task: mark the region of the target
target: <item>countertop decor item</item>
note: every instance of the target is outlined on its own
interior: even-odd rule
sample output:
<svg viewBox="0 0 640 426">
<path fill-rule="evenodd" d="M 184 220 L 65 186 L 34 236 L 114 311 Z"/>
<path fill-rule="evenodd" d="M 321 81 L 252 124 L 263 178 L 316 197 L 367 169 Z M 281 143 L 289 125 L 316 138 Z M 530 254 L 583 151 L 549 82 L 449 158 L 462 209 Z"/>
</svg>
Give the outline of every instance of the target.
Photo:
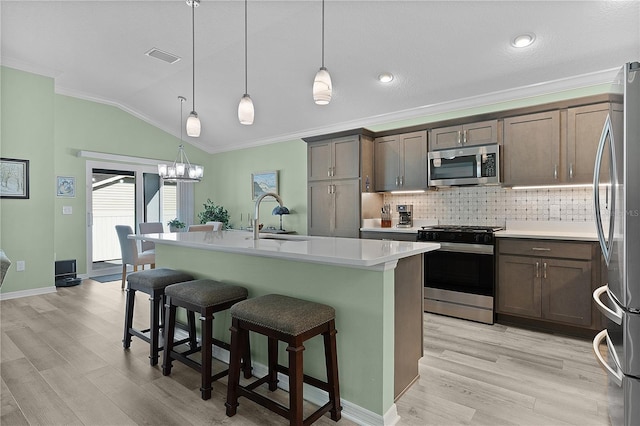
<svg viewBox="0 0 640 426">
<path fill-rule="evenodd" d="M 178 154 L 175 161 L 171 165 L 163 164 L 158 164 L 158 173 L 163 180 L 174 182 L 199 182 L 203 176 L 203 166 L 190 163 L 184 151 L 184 146 L 181 142 L 179 146 Z M 183 113 L 182 109 L 182 105 L 186 100 L 186 98 L 182 96 L 178 96 L 178 100 L 180 101 L 180 137 L 182 143 L 182 128 L 181 122 Z"/>
<path fill-rule="evenodd" d="M 284 206 L 281 206 L 277 205 L 274 209 L 273 208 L 272 215 L 279 215 L 280 217 L 280 226 L 279 230 L 284 232 L 282 221 L 282 215 L 286 215 L 290 214 L 290 212 L 288 208 Z"/>
<path fill-rule="evenodd" d="M 0 198 L 29 199 L 29 160 L 25 160 L 8 158 L 0 158 Z"/>
</svg>

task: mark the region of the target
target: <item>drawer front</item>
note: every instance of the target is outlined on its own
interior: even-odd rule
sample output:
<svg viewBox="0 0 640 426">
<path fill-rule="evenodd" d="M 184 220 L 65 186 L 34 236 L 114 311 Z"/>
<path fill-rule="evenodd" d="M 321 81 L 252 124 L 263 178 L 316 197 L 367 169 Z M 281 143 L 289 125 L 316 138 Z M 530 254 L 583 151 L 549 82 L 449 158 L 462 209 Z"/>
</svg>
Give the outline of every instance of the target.
<svg viewBox="0 0 640 426">
<path fill-rule="evenodd" d="M 558 258 L 591 260 L 592 256 L 593 243 L 569 242 L 552 241 L 548 240 L 510 239 L 498 239 L 498 253 L 503 254 L 508 254 L 532 256 Z"/>
</svg>

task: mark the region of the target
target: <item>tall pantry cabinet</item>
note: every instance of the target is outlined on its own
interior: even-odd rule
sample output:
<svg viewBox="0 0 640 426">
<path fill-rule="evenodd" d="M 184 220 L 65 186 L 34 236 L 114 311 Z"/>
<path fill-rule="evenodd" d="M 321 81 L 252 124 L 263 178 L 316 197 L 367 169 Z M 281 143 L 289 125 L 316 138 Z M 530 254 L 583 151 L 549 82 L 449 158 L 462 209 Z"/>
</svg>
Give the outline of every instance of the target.
<svg viewBox="0 0 640 426">
<path fill-rule="evenodd" d="M 369 135 L 363 133 L 334 137 L 310 138 L 304 139 L 307 143 L 308 193 L 308 235 L 359 238 L 361 214 L 361 193 L 373 189 L 373 138 Z"/>
</svg>

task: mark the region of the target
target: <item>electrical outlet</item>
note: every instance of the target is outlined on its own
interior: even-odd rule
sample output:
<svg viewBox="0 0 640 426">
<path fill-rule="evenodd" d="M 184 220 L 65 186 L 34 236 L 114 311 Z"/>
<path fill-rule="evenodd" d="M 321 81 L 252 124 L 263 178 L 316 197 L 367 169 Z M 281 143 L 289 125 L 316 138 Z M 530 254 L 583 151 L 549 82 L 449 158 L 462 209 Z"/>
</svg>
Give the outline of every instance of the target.
<svg viewBox="0 0 640 426">
<path fill-rule="evenodd" d="M 62 210 L 63 215 L 71 215 L 72 213 L 72 206 L 64 206 L 63 205 Z"/>
<path fill-rule="evenodd" d="M 560 220 L 560 205 L 556 204 L 551 204 L 549 207 L 549 219 L 552 220 Z"/>
<path fill-rule="evenodd" d="M 23 260 L 18 260 L 20 261 L 16 261 L 16 271 L 19 272 L 25 271 L 25 261 Z"/>
</svg>

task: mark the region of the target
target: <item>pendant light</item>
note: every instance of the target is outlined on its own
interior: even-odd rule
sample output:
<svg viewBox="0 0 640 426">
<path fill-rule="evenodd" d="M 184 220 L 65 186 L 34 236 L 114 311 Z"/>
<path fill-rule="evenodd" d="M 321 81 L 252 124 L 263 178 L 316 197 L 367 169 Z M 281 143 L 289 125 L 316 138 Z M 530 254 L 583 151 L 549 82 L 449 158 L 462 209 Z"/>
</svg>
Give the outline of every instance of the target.
<svg viewBox="0 0 640 426">
<path fill-rule="evenodd" d="M 158 173 L 163 180 L 174 182 L 199 182 L 203 176 L 203 167 L 199 165 L 191 164 L 188 159 L 184 150 L 182 131 L 183 130 L 182 123 L 183 112 L 182 105 L 187 99 L 182 96 L 178 96 L 178 100 L 180 101 L 180 120 L 179 118 L 180 136 L 181 144 L 179 145 L 178 154 L 173 164 L 158 164 Z"/>
<path fill-rule="evenodd" d="M 192 86 L 193 90 L 192 95 L 192 99 L 193 105 L 192 110 L 186 122 L 186 131 L 188 136 L 193 137 L 199 137 L 201 132 L 201 124 L 197 113 L 195 110 L 195 17 L 195 8 L 199 6 L 201 0 L 186 0 L 186 4 L 191 7 L 192 15 Z"/>
<path fill-rule="evenodd" d="M 313 97 L 316 104 L 321 105 L 326 105 L 330 102 L 332 95 L 332 86 L 330 74 L 324 64 L 324 29 L 325 1 L 322 0 L 322 64 L 314 79 L 313 88 Z"/>
<path fill-rule="evenodd" d="M 247 0 L 245 0 L 245 14 L 244 18 L 245 26 L 245 49 L 244 47 L 245 55 L 245 92 L 240 101 L 238 109 L 238 118 L 241 124 L 246 125 L 252 125 L 254 120 L 254 106 L 250 96 L 249 96 L 247 88 L 248 75 L 247 56 Z"/>
</svg>

